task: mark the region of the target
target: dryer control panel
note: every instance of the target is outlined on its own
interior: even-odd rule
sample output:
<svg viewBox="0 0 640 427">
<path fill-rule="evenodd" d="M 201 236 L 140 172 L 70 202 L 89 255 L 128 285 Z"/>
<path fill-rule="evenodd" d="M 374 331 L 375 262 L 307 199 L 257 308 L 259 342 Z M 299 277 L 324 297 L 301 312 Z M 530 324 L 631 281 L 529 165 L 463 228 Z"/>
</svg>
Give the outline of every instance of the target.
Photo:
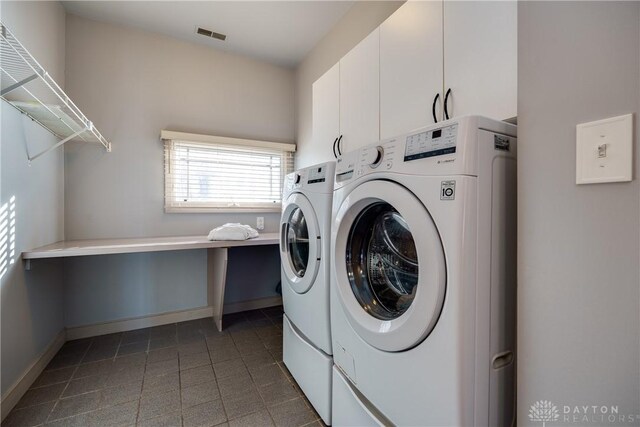
<svg viewBox="0 0 640 427">
<path fill-rule="evenodd" d="M 327 170 L 326 166 L 317 166 L 319 167 L 308 168 L 307 184 L 314 184 L 321 183 L 326 181 Z"/>
<path fill-rule="evenodd" d="M 303 190 L 318 193 L 330 193 L 333 191 L 335 168 L 335 162 L 327 162 L 329 163 L 319 164 L 298 170 L 285 176 L 283 188 L 283 195 L 286 197 L 293 192 Z"/>
</svg>

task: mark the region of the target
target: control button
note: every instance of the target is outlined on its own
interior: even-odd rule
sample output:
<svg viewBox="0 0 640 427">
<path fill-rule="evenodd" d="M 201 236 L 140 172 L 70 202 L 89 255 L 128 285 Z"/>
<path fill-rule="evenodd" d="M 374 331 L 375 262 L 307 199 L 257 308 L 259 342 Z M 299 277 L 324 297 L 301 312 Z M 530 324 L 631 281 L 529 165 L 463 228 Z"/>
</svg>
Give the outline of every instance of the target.
<svg viewBox="0 0 640 427">
<path fill-rule="evenodd" d="M 391 169 L 393 164 L 392 161 L 387 161 L 386 164 L 386 169 Z"/>
<path fill-rule="evenodd" d="M 362 164 L 366 165 L 370 165 L 374 163 L 376 159 L 378 154 L 376 150 L 374 149 L 367 149 L 362 151 Z"/>
<path fill-rule="evenodd" d="M 364 164 L 369 165 L 373 168 L 377 167 L 383 159 L 384 155 L 384 149 L 380 146 L 373 148 L 364 151 L 364 155 L 363 162 Z"/>
<path fill-rule="evenodd" d="M 377 155 L 375 160 L 372 165 L 372 166 L 376 167 L 375 166 L 379 165 L 382 160 L 384 155 L 384 151 L 383 147 L 379 146 L 377 148 L 376 146 Z"/>
</svg>

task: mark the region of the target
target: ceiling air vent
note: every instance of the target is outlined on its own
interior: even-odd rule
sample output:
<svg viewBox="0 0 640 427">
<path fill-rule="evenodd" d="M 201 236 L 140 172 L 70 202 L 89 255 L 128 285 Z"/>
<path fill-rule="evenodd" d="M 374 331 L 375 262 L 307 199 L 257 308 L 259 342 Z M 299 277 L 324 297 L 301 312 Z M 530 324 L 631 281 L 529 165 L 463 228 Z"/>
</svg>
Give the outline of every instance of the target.
<svg viewBox="0 0 640 427">
<path fill-rule="evenodd" d="M 206 29 L 199 27 L 196 28 L 196 33 L 207 37 L 218 39 L 223 41 L 225 40 L 227 36 L 223 34 L 211 31 L 211 30 Z"/>
</svg>

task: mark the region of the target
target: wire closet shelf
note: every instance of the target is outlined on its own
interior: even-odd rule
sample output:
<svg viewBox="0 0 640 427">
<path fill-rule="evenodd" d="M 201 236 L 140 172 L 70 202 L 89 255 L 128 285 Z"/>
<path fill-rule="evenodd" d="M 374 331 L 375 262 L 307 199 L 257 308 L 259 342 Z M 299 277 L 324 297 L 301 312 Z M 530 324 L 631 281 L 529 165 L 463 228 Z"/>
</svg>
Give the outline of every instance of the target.
<svg viewBox="0 0 640 427">
<path fill-rule="evenodd" d="M 60 141 L 54 145 L 32 156 L 28 155 L 29 162 L 61 146 L 69 141 L 74 140 L 101 144 L 107 152 L 111 152 L 111 145 L 72 101 L 46 71 L 7 28 L 4 24 L 0 21 L 0 97 L 9 104 L 55 135 Z"/>
</svg>

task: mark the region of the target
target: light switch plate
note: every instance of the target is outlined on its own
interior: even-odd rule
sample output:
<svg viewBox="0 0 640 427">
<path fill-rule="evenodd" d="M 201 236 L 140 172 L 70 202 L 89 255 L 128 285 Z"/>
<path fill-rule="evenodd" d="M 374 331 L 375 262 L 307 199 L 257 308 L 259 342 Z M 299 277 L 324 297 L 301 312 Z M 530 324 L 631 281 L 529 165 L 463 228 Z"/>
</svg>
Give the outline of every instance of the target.
<svg viewBox="0 0 640 427">
<path fill-rule="evenodd" d="M 625 115 L 577 125 L 576 130 L 576 184 L 610 183 L 615 182 L 624 182 L 632 180 L 633 124 L 633 118 L 632 114 Z"/>
</svg>

